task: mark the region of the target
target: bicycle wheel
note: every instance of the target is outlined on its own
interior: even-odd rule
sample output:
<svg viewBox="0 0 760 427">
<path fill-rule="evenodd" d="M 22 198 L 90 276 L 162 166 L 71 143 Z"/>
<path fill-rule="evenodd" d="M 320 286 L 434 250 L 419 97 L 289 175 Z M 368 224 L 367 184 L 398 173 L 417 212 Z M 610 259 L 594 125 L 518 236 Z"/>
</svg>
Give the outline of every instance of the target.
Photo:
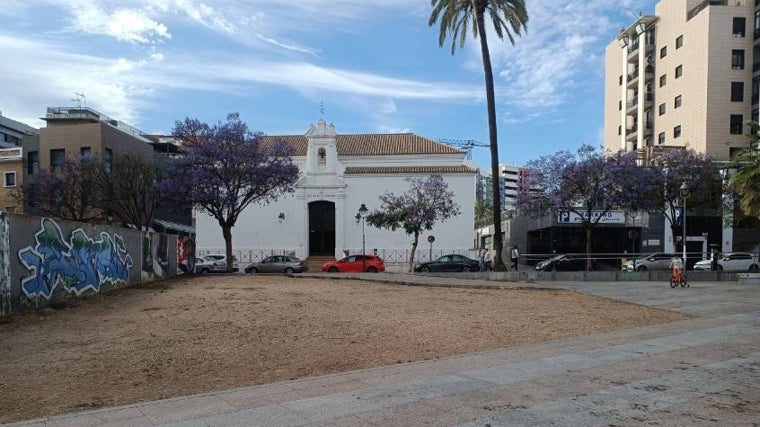
<svg viewBox="0 0 760 427">
<path fill-rule="evenodd" d="M 671 276 L 670 283 L 670 287 L 673 288 L 677 287 L 678 285 L 674 278 L 672 277 Z"/>
</svg>

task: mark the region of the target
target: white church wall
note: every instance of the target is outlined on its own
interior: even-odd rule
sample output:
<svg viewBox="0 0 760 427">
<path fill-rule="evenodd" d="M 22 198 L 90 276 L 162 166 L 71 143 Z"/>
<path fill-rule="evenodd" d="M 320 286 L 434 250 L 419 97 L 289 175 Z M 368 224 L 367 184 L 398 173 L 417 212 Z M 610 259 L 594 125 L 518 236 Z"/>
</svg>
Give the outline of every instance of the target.
<svg viewBox="0 0 760 427">
<path fill-rule="evenodd" d="M 308 202 L 321 199 L 317 197 L 298 197 L 298 191 L 268 205 L 253 204 L 241 213 L 233 230 L 233 250 L 241 258 L 241 262 L 252 260 L 248 257 L 271 253 L 293 252 L 297 256 L 303 258 L 308 256 Z M 337 197 L 322 198 L 336 203 L 336 240 L 335 257 L 341 257 L 344 250 L 354 253 L 360 252 L 362 245 L 361 223 L 356 223 L 355 216 L 361 204 L 365 203 L 370 211 L 380 207 L 379 196 L 388 190 L 398 194 L 407 190 L 409 185 L 404 176 L 383 175 L 369 176 L 348 175 L 345 180 L 347 186 L 345 192 L 340 191 Z M 463 213 L 445 222 L 438 222 L 432 231 L 423 233 L 420 237 L 419 250 L 429 250 L 427 235 L 435 235 L 434 249 L 464 251 L 471 250 L 474 213 L 474 175 L 454 174 L 443 176 Z M 399 230 L 395 231 L 381 230 L 366 224 L 365 231 L 366 249 L 369 254 L 373 249 L 406 251 L 411 248 L 412 237 Z M 196 216 L 197 246 L 200 253 L 224 252 L 224 242 L 218 222 L 206 214 L 198 212 Z M 278 218 L 281 211 L 285 217 L 282 222 Z"/>
</svg>

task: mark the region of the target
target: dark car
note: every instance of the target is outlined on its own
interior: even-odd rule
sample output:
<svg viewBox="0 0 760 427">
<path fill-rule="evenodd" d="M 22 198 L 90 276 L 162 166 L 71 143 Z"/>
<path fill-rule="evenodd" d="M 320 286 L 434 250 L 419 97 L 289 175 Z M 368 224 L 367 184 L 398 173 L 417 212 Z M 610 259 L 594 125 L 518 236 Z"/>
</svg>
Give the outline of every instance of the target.
<svg viewBox="0 0 760 427">
<path fill-rule="evenodd" d="M 324 272 L 373 272 L 381 272 L 385 271 L 384 262 L 380 257 L 373 255 L 351 255 L 336 261 L 329 262 L 323 265 L 321 269 Z"/>
<path fill-rule="evenodd" d="M 447 255 L 444 255 L 433 261 L 415 265 L 414 271 L 419 272 L 460 272 L 479 271 L 479 261 L 467 257 L 462 255 L 454 254 Z"/>
<path fill-rule="evenodd" d="M 558 255 L 551 258 L 538 262 L 535 267 L 535 270 L 540 271 L 586 271 L 587 258 L 582 256 L 568 255 Z M 594 267 L 594 263 L 592 259 L 592 270 Z"/>
<path fill-rule="evenodd" d="M 260 262 L 250 264 L 243 270 L 247 273 L 297 273 L 304 272 L 307 266 L 307 262 L 296 257 L 283 255 L 274 255 L 265 258 Z"/>
</svg>

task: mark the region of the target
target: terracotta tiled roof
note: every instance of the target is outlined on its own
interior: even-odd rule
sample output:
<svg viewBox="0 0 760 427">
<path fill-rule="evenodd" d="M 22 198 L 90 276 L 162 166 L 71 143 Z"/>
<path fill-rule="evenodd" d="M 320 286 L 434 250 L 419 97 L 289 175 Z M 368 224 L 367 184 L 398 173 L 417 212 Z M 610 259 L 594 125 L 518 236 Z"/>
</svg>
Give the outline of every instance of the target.
<svg viewBox="0 0 760 427">
<path fill-rule="evenodd" d="M 433 140 L 410 133 L 400 133 L 396 134 L 339 134 L 336 138 L 338 156 L 365 155 L 403 155 L 426 154 L 448 154 L 463 153 L 461 150 Z M 295 156 L 306 156 L 308 142 L 305 135 L 269 135 L 264 137 L 264 143 L 269 144 L 279 140 L 285 142 L 293 147 Z"/>
<path fill-rule="evenodd" d="M 348 167 L 344 170 L 346 175 L 353 174 L 413 174 L 417 173 L 428 174 L 445 173 L 449 174 L 454 173 L 459 173 L 474 174 L 477 170 L 472 167 L 464 165 L 458 165 L 454 166 L 400 166 L 378 167 Z"/>
</svg>

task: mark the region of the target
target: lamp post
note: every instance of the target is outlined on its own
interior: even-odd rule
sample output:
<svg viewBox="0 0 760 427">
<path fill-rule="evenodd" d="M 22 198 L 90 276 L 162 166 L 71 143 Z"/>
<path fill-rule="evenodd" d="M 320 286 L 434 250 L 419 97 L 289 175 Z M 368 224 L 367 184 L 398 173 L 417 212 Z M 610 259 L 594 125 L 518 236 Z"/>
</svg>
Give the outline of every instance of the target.
<svg viewBox="0 0 760 427">
<path fill-rule="evenodd" d="M 686 199 L 689 197 L 691 188 L 687 182 L 688 181 L 683 181 L 682 185 L 681 185 L 679 190 L 681 195 L 683 199 L 683 211 L 681 216 L 682 226 L 682 243 L 683 251 L 684 271 L 686 270 L 687 260 L 686 237 Z"/>
<path fill-rule="evenodd" d="M 366 271 L 365 270 L 366 259 L 365 254 L 366 249 L 365 248 L 365 228 L 366 216 L 368 212 L 368 209 L 364 203 L 362 203 L 355 217 L 358 223 L 361 219 L 362 227 L 362 272 Z"/>
</svg>

